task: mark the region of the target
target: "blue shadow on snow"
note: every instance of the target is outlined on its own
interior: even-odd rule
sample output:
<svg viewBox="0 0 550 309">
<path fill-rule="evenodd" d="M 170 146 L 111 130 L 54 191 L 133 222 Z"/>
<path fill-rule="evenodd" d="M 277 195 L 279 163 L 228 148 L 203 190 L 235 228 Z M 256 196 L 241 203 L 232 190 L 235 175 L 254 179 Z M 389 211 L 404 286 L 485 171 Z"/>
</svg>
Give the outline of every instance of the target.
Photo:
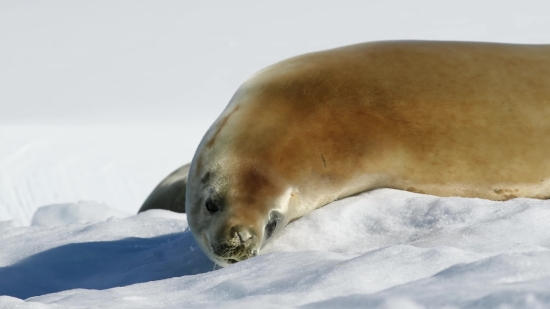
<svg viewBox="0 0 550 309">
<path fill-rule="evenodd" d="M 67 290 L 79 288 L 90 289 L 104 289 L 169 278 L 207 272 L 213 270 L 214 265 L 202 252 L 194 240 L 189 230 L 180 233 L 165 235 L 152 238 L 128 238 L 112 241 L 89 242 L 68 244 L 47 250 L 28 257 L 12 265 L 0 268 L 0 295 L 7 295 L 23 299 L 30 297 Z"/>
</svg>

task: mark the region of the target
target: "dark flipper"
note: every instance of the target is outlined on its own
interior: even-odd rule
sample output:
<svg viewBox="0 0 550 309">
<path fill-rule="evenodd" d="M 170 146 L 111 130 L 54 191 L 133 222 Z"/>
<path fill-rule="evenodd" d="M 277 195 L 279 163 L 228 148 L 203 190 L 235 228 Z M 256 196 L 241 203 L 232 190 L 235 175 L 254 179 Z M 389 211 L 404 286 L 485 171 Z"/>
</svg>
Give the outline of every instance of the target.
<svg viewBox="0 0 550 309">
<path fill-rule="evenodd" d="M 186 164 L 173 172 L 157 185 L 157 186 L 151 193 L 145 201 L 138 212 L 139 213 L 151 209 L 163 209 L 173 211 L 179 213 L 185 213 L 186 186 L 190 164 Z"/>
</svg>

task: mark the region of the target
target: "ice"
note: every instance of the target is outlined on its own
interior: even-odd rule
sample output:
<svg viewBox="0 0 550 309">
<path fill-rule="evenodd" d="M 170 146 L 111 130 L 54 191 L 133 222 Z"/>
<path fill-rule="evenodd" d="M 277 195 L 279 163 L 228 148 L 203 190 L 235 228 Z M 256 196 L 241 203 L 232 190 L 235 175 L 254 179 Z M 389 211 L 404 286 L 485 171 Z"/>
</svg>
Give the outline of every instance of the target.
<svg viewBox="0 0 550 309">
<path fill-rule="evenodd" d="M 550 305 L 550 219 L 550 201 L 517 199 L 501 202 L 464 198 L 443 198 L 382 188 L 335 202 L 293 222 L 256 257 L 222 269 L 215 267 L 198 248 L 187 227 L 186 215 L 154 210 L 122 219 L 113 218 L 99 223 L 75 223 L 61 227 L 11 227 L 0 236 L 0 293 L 27 300 L 19 306 L 42 304 L 59 305 L 65 308 L 97 306 L 108 308 L 167 308 L 183 306 L 190 308 L 240 307 L 249 308 L 270 304 L 275 307 L 334 308 L 352 308 L 370 306 L 377 308 L 475 308 L 514 307 L 537 308 Z M 14 298 L 0 298 L 0 307 L 14 302 Z"/>
</svg>

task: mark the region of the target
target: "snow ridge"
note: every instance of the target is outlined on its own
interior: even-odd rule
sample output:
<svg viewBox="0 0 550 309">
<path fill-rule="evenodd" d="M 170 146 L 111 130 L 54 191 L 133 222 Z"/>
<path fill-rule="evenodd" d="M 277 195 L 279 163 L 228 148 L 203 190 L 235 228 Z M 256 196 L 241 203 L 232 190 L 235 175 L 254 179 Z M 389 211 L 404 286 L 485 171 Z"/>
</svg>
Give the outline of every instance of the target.
<svg viewBox="0 0 550 309">
<path fill-rule="evenodd" d="M 262 255 L 218 270 L 199 249 L 188 229 L 185 215 L 159 210 L 154 210 L 122 219 L 113 218 L 97 223 L 76 223 L 55 227 L 5 227 L 0 237 L 0 295 L 0 306 L 18 306 L 29 309 L 41 303 L 44 307 L 167 308 L 215 308 L 219 307 L 240 308 L 266 307 L 337 308 L 499 308 L 503 307 L 542 308 L 550 304 L 550 201 L 517 199 L 501 202 L 463 198 L 442 198 L 389 189 L 381 189 L 331 203 L 288 225 L 278 237 L 266 247 Z M 44 208 L 51 218 L 57 215 L 64 217 L 73 209 L 76 213 L 85 203 Z M 82 221 L 82 217 L 68 216 Z"/>
</svg>

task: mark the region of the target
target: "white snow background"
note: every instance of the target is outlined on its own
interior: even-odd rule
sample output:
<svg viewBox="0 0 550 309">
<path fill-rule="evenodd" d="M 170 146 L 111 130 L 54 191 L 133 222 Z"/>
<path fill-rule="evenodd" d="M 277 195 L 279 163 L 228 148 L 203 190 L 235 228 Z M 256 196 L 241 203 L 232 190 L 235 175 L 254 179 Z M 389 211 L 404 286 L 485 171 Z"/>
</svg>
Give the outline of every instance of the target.
<svg viewBox="0 0 550 309">
<path fill-rule="evenodd" d="M 504 202 L 459 198 L 442 198 L 386 189 L 369 192 L 332 203 L 290 224 L 258 257 L 219 270 L 200 252 L 187 227 L 186 216 L 159 210 L 134 215 L 148 194 L 164 176 L 190 160 L 202 135 L 220 113 L 239 84 L 256 71 L 279 60 L 306 52 L 372 40 L 411 39 L 463 40 L 523 43 L 550 43 L 550 5 L 543 1 L 456 1 L 244 1 L 67 1 L 0 0 L 0 296 L 0 308 L 285 308 L 550 308 L 550 201 L 516 199 Z"/>
</svg>

